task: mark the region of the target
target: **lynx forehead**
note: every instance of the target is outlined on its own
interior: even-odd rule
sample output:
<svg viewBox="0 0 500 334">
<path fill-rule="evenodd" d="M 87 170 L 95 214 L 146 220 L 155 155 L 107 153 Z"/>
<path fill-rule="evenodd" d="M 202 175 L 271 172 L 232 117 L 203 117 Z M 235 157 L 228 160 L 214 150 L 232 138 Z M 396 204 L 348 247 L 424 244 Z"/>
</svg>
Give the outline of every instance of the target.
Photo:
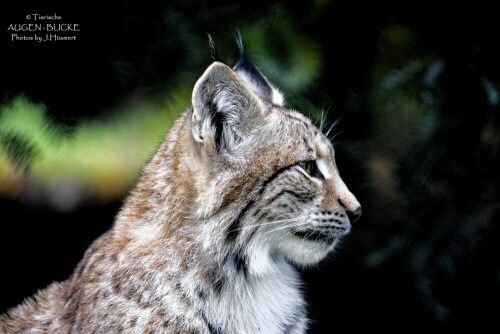
<svg viewBox="0 0 500 334">
<path fill-rule="evenodd" d="M 361 215 L 361 206 L 341 179 L 335 161 L 335 152 L 330 142 L 303 114 L 285 107 L 283 96 L 244 55 L 242 41 L 238 39 L 241 57 L 233 69 L 219 61 L 210 65 L 194 86 L 191 107 L 178 119 L 143 171 L 138 183 L 125 201 L 112 228 L 91 245 L 68 281 L 55 283 L 0 318 L 0 333 L 40 332 L 69 333 L 226 333 L 305 333 L 308 321 L 296 266 L 308 266 L 322 260 L 351 229 L 351 223 Z"/>
</svg>

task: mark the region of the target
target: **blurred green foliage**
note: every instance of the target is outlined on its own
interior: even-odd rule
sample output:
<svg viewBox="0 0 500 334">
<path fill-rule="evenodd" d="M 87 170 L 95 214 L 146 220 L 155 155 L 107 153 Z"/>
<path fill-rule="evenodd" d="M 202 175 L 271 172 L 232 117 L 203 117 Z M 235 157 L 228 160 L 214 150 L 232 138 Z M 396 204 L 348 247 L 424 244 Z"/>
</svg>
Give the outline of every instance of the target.
<svg viewBox="0 0 500 334">
<path fill-rule="evenodd" d="M 196 79 L 210 62 L 207 38 L 202 31 L 197 32 L 191 27 L 193 18 L 186 17 L 181 10 L 168 7 L 161 21 L 154 25 L 152 33 L 163 34 L 150 42 L 154 45 L 146 47 L 144 55 L 138 56 L 127 50 L 112 57 L 111 65 L 124 85 L 143 74 L 138 73 L 141 67 L 150 74 L 148 82 L 135 87 L 126 100 L 105 110 L 106 115 L 92 119 L 80 118 L 72 129 L 48 117 L 50 110 L 42 103 L 35 103 L 23 94 L 14 97 L 2 104 L 0 117 L 0 180 L 0 193 L 9 197 L 16 197 L 28 188 L 35 196 L 52 198 L 49 204 L 61 209 L 68 210 L 88 199 L 111 200 L 122 197 L 175 118 L 190 104 L 190 93 Z M 239 26 L 244 36 L 245 47 L 248 54 L 276 84 L 292 96 L 305 90 L 319 76 L 322 61 L 317 44 L 297 30 L 280 5 L 275 5 L 257 20 L 234 20 L 234 28 L 224 33 L 223 46 L 223 57 L 233 64 L 236 60 L 235 28 Z M 132 19 L 123 26 L 122 37 L 129 43 L 137 37 L 133 33 L 131 37 L 126 34 L 145 19 L 131 12 Z M 161 64 L 167 60 L 172 63 L 168 67 L 167 77 L 157 77 L 156 71 L 162 72 Z M 169 55 L 163 60 L 156 59 L 163 53 L 185 51 L 181 56 Z M 306 111 L 312 115 L 318 116 L 322 109 L 317 108 Z"/>
<path fill-rule="evenodd" d="M 25 96 L 19 96 L 2 106 L 1 111 L 0 136 L 2 144 L 0 149 L 0 190 L 7 196 L 21 195 L 22 187 L 30 187 L 32 191 L 40 191 L 31 196 L 50 196 L 49 204 L 61 210 L 71 210 L 82 201 L 91 197 L 100 200 L 110 200 L 123 196 L 136 176 L 138 171 L 150 156 L 170 125 L 180 112 L 186 107 L 190 91 L 186 89 L 179 89 L 167 99 L 166 103 L 148 103 L 144 101 L 131 101 L 105 118 L 90 120 L 83 120 L 73 129 L 68 131 L 60 127 L 48 117 L 46 107 L 29 101 Z"/>
</svg>

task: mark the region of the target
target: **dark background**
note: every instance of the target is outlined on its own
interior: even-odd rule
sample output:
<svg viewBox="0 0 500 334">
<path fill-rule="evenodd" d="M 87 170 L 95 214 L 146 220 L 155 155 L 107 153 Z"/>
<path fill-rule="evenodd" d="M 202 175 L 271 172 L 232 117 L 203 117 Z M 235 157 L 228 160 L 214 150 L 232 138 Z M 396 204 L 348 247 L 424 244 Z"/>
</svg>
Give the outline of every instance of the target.
<svg viewBox="0 0 500 334">
<path fill-rule="evenodd" d="M 329 109 L 328 120 L 343 119 L 337 128 L 344 131 L 334 140 L 340 172 L 349 187 L 363 205 L 363 216 L 338 252 L 317 267 L 303 272 L 312 323 L 310 333 L 368 330 L 372 331 L 446 333 L 458 330 L 498 333 L 500 308 L 499 150 L 500 146 L 499 109 L 500 55 L 497 48 L 500 23 L 489 1 L 450 3 L 443 1 L 377 1 L 251 2 L 247 3 L 113 0 L 108 2 L 40 3 L 1 4 L 1 26 L 0 97 L 3 103 L 21 93 L 46 106 L 52 120 L 70 131 L 83 119 L 105 117 L 106 110 L 144 86 L 150 99 L 157 98 L 173 87 L 185 71 L 196 78 L 210 62 L 205 32 L 213 34 L 224 57 L 235 59 L 233 31 L 263 20 L 270 23 L 261 28 L 273 56 L 287 69 L 287 52 L 300 34 L 315 44 L 323 64 L 315 81 L 289 95 L 288 104 L 299 109 L 312 104 Z M 89 244 L 111 225 L 123 197 L 101 202 L 90 198 L 68 212 L 61 212 L 42 201 L 35 201 L 22 195 L 0 197 L 0 260 L 1 266 L 0 313 L 54 280 L 66 280 Z M 7 24 L 24 21 L 25 14 L 54 12 L 81 26 L 78 42 L 62 44 L 11 43 Z"/>
</svg>

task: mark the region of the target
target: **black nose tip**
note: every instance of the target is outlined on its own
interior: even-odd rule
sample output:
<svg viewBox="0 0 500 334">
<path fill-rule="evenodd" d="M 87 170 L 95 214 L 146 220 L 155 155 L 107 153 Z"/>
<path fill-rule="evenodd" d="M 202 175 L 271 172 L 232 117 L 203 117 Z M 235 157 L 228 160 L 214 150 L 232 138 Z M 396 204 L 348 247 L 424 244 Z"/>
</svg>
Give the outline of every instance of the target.
<svg viewBox="0 0 500 334">
<path fill-rule="evenodd" d="M 360 217 L 362 213 L 362 211 L 361 207 L 359 207 L 354 211 L 353 212 L 349 211 L 348 210 L 347 215 L 351 223 L 356 222 Z"/>
</svg>

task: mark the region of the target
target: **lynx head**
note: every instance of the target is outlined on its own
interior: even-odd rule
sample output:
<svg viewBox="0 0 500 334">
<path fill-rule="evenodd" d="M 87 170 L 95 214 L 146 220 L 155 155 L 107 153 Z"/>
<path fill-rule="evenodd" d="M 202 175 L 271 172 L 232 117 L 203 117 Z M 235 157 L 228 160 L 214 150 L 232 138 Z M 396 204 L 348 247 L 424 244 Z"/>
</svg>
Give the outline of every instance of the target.
<svg viewBox="0 0 500 334">
<path fill-rule="evenodd" d="M 208 68 L 195 85 L 192 96 L 192 108 L 190 128 L 196 151 L 192 169 L 196 180 L 196 215 L 198 219 L 211 222 L 204 227 L 203 240 L 215 240 L 230 254 L 236 254 L 235 267 L 256 273 L 264 271 L 267 263 L 281 259 L 296 265 L 307 265 L 317 263 L 333 250 L 338 241 L 350 231 L 352 222 L 361 215 L 361 206 L 342 181 L 336 166 L 334 149 L 327 137 L 302 114 L 284 107 L 282 96 L 253 64 L 242 58 L 233 69 L 220 62 L 215 62 Z"/>
</svg>

